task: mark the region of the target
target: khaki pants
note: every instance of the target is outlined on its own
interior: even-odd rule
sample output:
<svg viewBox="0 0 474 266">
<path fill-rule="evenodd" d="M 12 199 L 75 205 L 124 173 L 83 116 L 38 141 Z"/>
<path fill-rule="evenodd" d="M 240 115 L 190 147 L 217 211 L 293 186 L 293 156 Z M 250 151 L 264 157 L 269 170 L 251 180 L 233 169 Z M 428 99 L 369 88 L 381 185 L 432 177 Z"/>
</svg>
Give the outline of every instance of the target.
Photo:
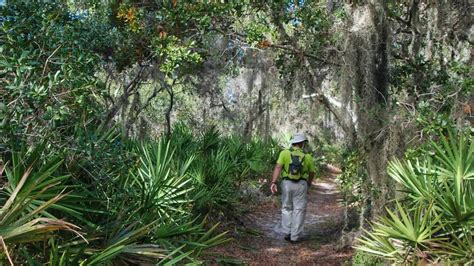
<svg viewBox="0 0 474 266">
<path fill-rule="evenodd" d="M 307 193 L 308 185 L 306 180 L 302 180 L 295 182 L 288 180 L 283 180 L 281 184 L 282 190 L 282 229 L 285 234 L 291 234 L 291 240 L 295 241 L 303 237 L 303 229 L 305 216 L 306 212 L 307 202 Z"/>
</svg>

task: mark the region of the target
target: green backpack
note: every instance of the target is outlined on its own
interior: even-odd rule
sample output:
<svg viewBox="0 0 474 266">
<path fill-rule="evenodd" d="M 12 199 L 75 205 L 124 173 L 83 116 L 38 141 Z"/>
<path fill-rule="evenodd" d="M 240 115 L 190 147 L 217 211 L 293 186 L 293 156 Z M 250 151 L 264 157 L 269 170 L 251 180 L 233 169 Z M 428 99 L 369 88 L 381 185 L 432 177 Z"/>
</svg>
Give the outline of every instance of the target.
<svg viewBox="0 0 474 266">
<path fill-rule="evenodd" d="M 291 162 L 288 169 L 288 178 L 293 180 L 297 180 L 301 179 L 303 172 L 303 164 L 305 156 L 305 154 L 296 154 L 293 149 L 290 149 L 291 155 Z"/>
</svg>

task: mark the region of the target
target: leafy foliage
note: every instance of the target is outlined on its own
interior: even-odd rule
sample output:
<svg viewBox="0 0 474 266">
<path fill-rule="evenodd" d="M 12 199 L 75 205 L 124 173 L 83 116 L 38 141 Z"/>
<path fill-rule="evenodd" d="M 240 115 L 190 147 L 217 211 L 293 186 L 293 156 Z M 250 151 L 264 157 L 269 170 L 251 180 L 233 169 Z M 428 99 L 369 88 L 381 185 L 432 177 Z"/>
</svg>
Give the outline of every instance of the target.
<svg viewBox="0 0 474 266">
<path fill-rule="evenodd" d="M 93 96 L 100 92 L 100 84 L 94 76 L 95 67 L 98 62 L 98 58 L 87 46 L 87 38 L 80 33 L 84 26 L 79 20 L 73 18 L 66 5 L 52 2 L 47 3 L 19 1 L 9 1 L 8 5 L 0 7 L 1 26 L 0 31 L 1 38 L 0 79 L 1 105 L 5 107 L 2 116 L 5 120 L 2 130 L 2 137 L 6 143 L 12 143 L 6 138 L 31 136 L 35 137 L 47 133 L 54 133 L 56 138 L 70 134 L 75 125 L 81 125 L 81 120 L 97 111 L 98 107 L 96 100 Z"/>
<path fill-rule="evenodd" d="M 427 151 L 426 156 L 413 163 L 409 161 L 403 162 L 396 160 L 391 163 L 389 169 L 390 176 L 402 185 L 408 197 L 404 205 L 397 203 L 396 212 L 387 210 L 389 216 L 380 218 L 373 224 L 373 232 L 366 232 L 366 235 L 360 238 L 360 243 L 357 248 L 368 253 L 396 261 L 401 263 L 409 261 L 428 261 L 432 262 L 447 261 L 459 263 L 473 263 L 473 255 L 474 203 L 473 190 L 474 162 L 474 142 L 470 134 L 461 132 L 457 134 L 451 133 L 447 136 L 439 135 L 439 143 L 431 142 L 431 151 Z"/>
<path fill-rule="evenodd" d="M 423 134 L 427 136 L 434 135 L 438 132 L 452 130 L 461 125 L 455 123 L 458 115 L 454 113 L 459 109 L 461 104 L 468 101 L 471 94 L 474 80 L 472 76 L 472 65 L 463 56 L 451 57 L 450 60 L 440 58 L 446 57 L 444 49 L 440 47 L 432 48 L 438 55 L 428 56 L 422 53 L 412 55 L 408 55 L 405 46 L 399 43 L 404 43 L 400 40 L 393 43 L 393 50 L 396 55 L 391 66 L 392 71 L 391 80 L 391 91 L 394 103 L 402 107 L 401 112 L 408 110 L 410 118 L 415 117 L 415 122 Z M 430 46 L 425 42 L 429 40 L 418 40 L 420 47 L 425 47 Z M 401 39 L 404 37 L 396 36 Z"/>
<path fill-rule="evenodd" d="M 341 186 L 341 191 L 345 201 L 349 204 L 361 204 L 365 200 L 369 198 L 369 195 L 364 194 L 362 187 L 366 182 L 368 178 L 366 170 L 364 167 L 363 155 L 360 152 L 354 151 L 352 152 L 346 152 L 343 156 L 344 160 L 342 166 L 343 164 L 343 173 L 337 177 L 338 180 Z"/>
<path fill-rule="evenodd" d="M 371 255 L 364 252 L 358 250 L 354 255 L 352 261 L 353 265 L 360 266 L 370 265 L 371 266 L 379 266 L 385 265 L 384 261 L 378 257 L 372 256 Z"/>
</svg>

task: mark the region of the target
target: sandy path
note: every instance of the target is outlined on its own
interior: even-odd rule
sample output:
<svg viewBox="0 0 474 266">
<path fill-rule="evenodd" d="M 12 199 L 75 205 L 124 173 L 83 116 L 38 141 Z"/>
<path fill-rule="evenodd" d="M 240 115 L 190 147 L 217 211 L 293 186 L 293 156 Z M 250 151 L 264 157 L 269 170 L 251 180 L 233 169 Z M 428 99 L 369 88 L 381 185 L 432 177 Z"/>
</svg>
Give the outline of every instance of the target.
<svg viewBox="0 0 474 266">
<path fill-rule="evenodd" d="M 235 240 L 226 245 L 214 248 L 210 253 L 211 257 L 208 262 L 216 264 L 229 265 L 241 263 L 256 265 L 288 265 L 292 264 L 305 265 L 341 265 L 351 259 L 352 252 L 350 248 L 338 248 L 337 241 L 344 223 L 344 208 L 338 204 L 340 197 L 335 182 L 330 178 L 324 178 L 314 182 L 309 193 L 309 201 L 305 224 L 305 231 L 309 236 L 309 240 L 296 244 L 291 244 L 283 240 L 283 235 L 278 232 L 278 225 L 280 221 L 280 205 L 279 198 L 272 197 L 262 203 L 247 216 L 243 219 L 244 223 L 238 230 L 232 234 Z"/>
</svg>

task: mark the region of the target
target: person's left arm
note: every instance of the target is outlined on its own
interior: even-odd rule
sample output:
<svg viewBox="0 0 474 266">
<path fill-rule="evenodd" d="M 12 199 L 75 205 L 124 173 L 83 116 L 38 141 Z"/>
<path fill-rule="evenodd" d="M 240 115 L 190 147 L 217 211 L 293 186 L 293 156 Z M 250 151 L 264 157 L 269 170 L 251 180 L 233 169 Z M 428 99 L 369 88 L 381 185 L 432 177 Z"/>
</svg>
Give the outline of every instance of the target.
<svg viewBox="0 0 474 266">
<path fill-rule="evenodd" d="M 306 162 L 308 166 L 308 180 L 307 178 L 308 187 L 310 187 L 315 176 L 315 168 L 312 156 L 310 155 L 306 155 Z"/>
<path fill-rule="evenodd" d="M 313 178 L 314 180 L 315 172 L 309 172 L 308 177 L 308 181 L 307 179 L 308 185 L 309 188 L 312 184 Z"/>
</svg>

